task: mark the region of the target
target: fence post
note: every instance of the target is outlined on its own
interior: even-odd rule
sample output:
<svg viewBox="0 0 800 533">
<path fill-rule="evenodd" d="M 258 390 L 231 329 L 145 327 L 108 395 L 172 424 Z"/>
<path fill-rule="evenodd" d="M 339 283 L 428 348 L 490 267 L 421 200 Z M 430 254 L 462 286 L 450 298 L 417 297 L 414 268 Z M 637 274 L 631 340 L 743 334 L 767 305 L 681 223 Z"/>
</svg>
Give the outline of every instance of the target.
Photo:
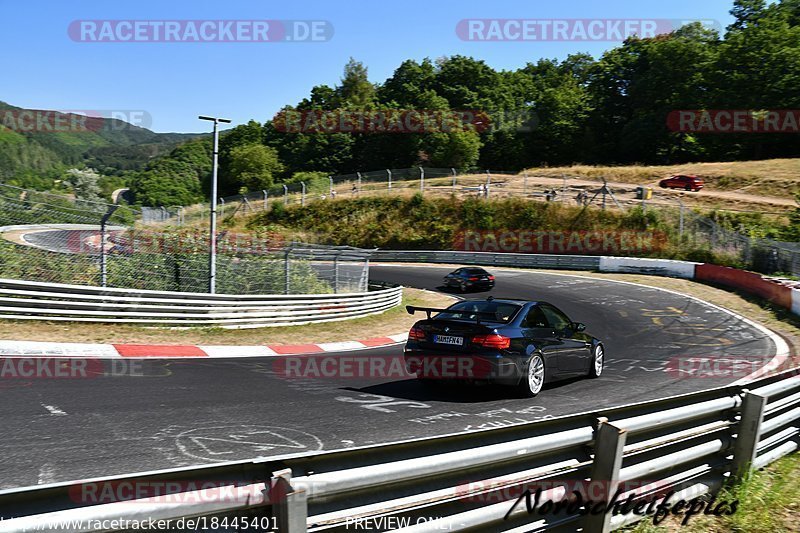
<svg viewBox="0 0 800 533">
<path fill-rule="evenodd" d="M 489 170 L 486 171 L 487 177 L 485 192 L 485 197 L 488 198 L 490 194 L 491 179 L 491 175 Z"/>
<path fill-rule="evenodd" d="M 288 186 L 285 184 L 281 184 L 283 185 L 284 193 L 284 204 L 287 205 L 288 205 Z"/>
<path fill-rule="evenodd" d="M 273 512 L 277 522 L 277 530 L 282 533 L 303 533 L 307 531 L 308 508 L 306 494 L 303 489 L 295 490 L 291 485 L 291 469 L 286 469 L 279 471 L 273 472 L 267 494 L 269 500 L 273 507 Z"/>
<path fill-rule="evenodd" d="M 423 167 L 418 167 L 420 171 L 420 191 L 423 192 L 424 192 L 424 178 L 425 176 Z"/>
<path fill-rule="evenodd" d="M 606 418 L 599 418 L 597 429 L 595 433 L 594 456 L 590 476 L 590 494 L 600 496 L 595 500 L 610 502 L 619 487 L 619 473 L 622 465 L 623 453 L 627 435 L 626 431 L 610 424 Z M 601 514 L 586 514 L 585 530 L 600 533 L 606 533 L 611 531 L 611 513 L 606 513 L 604 508 Z"/>
<path fill-rule="evenodd" d="M 333 199 L 334 195 L 333 193 L 334 191 L 334 184 L 333 177 L 331 176 L 329 176 L 329 198 Z"/>
<path fill-rule="evenodd" d="M 305 207 L 306 191 L 306 183 L 301 181 L 302 190 L 301 193 L 301 206 Z"/>
<path fill-rule="evenodd" d="M 388 190 L 391 190 L 392 188 L 392 173 L 390 169 L 387 169 L 388 179 Z"/>
<path fill-rule="evenodd" d="M 457 175 L 456 170 L 455 168 L 451 168 L 452 176 L 452 190 L 454 194 L 456 190 Z"/>
<path fill-rule="evenodd" d="M 362 288 L 364 292 L 368 291 L 369 287 L 369 272 L 370 268 L 369 257 L 365 258 L 365 263 L 362 278 L 363 283 Z"/>
<path fill-rule="evenodd" d="M 225 202 L 224 198 L 220 197 L 219 199 L 220 209 L 220 218 L 224 218 Z"/>
<path fill-rule="evenodd" d="M 268 210 L 268 191 L 266 190 L 262 190 L 263 196 L 263 207 L 265 211 Z"/>
<path fill-rule="evenodd" d="M 742 479 L 751 468 L 757 454 L 757 450 L 767 397 L 753 393 L 748 390 L 743 390 L 744 396 L 740 412 L 741 416 L 738 428 L 737 436 L 734 446 L 733 459 L 730 476 L 734 479 Z"/>
<path fill-rule="evenodd" d="M 285 294 L 290 294 L 290 249 L 287 248 L 285 255 L 285 263 L 284 267 L 285 281 Z"/>
<path fill-rule="evenodd" d="M 338 293 L 339 285 L 339 253 L 334 254 L 334 293 Z"/>
</svg>

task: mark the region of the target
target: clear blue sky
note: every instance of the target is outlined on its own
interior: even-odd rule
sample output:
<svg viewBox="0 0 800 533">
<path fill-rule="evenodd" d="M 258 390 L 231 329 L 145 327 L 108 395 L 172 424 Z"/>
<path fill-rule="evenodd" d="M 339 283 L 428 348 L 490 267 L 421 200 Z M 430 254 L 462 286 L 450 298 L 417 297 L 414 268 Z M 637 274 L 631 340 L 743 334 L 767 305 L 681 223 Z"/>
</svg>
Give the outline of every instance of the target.
<svg viewBox="0 0 800 533">
<path fill-rule="evenodd" d="M 482 59 L 496 69 L 515 69 L 540 58 L 562 58 L 574 52 L 588 52 L 596 56 L 619 43 L 605 42 L 464 42 L 454 33 L 457 21 L 468 18 L 581 19 L 637 18 L 658 19 L 714 19 L 727 26 L 732 0 L 573 0 L 549 1 L 471 0 L 331 1 L 213 0 L 174 1 L 160 0 L 76 0 L 72 1 L 0 0 L 3 24 L 0 46 L 4 74 L 0 89 L 0 100 L 22 107 L 44 109 L 146 110 L 152 117 L 154 131 L 205 131 L 207 126 L 197 120 L 197 114 L 215 114 L 233 119 L 235 125 L 253 118 L 260 121 L 268 120 L 282 105 L 298 103 L 315 84 L 337 85 L 345 62 L 351 56 L 367 64 L 372 82 L 383 82 L 403 60 L 463 54 Z M 336 31 L 332 39 L 323 43 L 84 43 L 71 41 L 66 31 L 72 20 L 155 19 L 309 19 L 330 21 Z"/>
</svg>

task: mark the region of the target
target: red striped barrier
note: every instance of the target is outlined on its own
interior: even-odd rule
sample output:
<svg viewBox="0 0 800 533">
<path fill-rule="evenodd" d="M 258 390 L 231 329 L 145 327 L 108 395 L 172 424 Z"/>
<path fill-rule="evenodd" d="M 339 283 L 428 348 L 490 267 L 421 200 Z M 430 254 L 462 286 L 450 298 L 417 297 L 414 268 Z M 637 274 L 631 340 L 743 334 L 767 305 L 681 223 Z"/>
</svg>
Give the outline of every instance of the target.
<svg viewBox="0 0 800 533">
<path fill-rule="evenodd" d="M 790 310 L 792 309 L 792 289 L 758 274 L 737 269 L 710 264 L 700 264 L 695 267 L 695 280 L 715 283 L 747 292 L 765 299 L 775 304 Z"/>
</svg>

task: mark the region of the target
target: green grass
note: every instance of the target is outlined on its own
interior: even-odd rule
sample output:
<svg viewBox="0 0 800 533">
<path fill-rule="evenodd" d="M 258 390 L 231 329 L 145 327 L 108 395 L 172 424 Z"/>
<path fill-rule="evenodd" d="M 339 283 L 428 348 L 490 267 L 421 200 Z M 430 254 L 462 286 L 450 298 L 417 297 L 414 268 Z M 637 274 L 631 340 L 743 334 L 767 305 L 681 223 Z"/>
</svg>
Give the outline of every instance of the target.
<svg viewBox="0 0 800 533">
<path fill-rule="evenodd" d="M 638 255 L 707 262 L 731 266 L 742 266 L 736 258 L 714 253 L 706 247 L 679 240 L 677 219 L 672 212 L 650 210 L 645 213 L 638 207 L 625 211 L 589 209 L 555 203 L 533 202 L 518 198 L 484 200 L 476 198 L 426 197 L 417 194 L 410 197 L 373 196 L 312 203 L 307 206 L 285 206 L 279 202 L 273 203 L 271 211 L 258 213 L 249 218 L 245 226 L 248 231 L 269 233 L 285 236 L 288 241 L 300 234 L 305 241 L 324 244 L 357 246 L 361 248 L 459 250 L 459 238 L 464 230 L 523 230 L 573 232 L 584 231 L 640 231 L 657 232 L 666 236 L 665 242 L 651 250 L 644 250 Z"/>
<path fill-rule="evenodd" d="M 783 458 L 764 469 L 753 473 L 741 483 L 720 491 L 717 501 L 730 501 L 739 500 L 737 512 L 730 516 L 718 517 L 696 516 L 685 526 L 680 526 L 680 520 L 671 518 L 657 526 L 652 525 L 652 520 L 644 520 L 627 531 L 634 533 L 659 533 L 677 531 L 692 533 L 708 532 L 713 533 L 731 532 L 752 533 L 770 533 L 800 531 L 800 454 L 794 454 Z"/>
</svg>

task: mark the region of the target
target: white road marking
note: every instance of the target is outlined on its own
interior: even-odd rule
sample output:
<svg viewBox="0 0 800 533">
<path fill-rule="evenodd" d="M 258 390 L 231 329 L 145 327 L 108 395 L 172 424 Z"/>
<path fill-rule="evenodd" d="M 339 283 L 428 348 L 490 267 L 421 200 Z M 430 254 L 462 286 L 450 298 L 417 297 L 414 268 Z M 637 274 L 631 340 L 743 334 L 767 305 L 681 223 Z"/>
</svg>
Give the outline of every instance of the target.
<svg viewBox="0 0 800 533">
<path fill-rule="evenodd" d="M 40 485 L 54 483 L 56 480 L 56 475 L 54 466 L 50 463 L 45 463 L 40 468 L 39 475 L 36 483 Z"/>
<path fill-rule="evenodd" d="M 50 414 L 55 415 L 67 415 L 67 413 L 55 406 L 43 404 L 41 404 Z"/>
</svg>

